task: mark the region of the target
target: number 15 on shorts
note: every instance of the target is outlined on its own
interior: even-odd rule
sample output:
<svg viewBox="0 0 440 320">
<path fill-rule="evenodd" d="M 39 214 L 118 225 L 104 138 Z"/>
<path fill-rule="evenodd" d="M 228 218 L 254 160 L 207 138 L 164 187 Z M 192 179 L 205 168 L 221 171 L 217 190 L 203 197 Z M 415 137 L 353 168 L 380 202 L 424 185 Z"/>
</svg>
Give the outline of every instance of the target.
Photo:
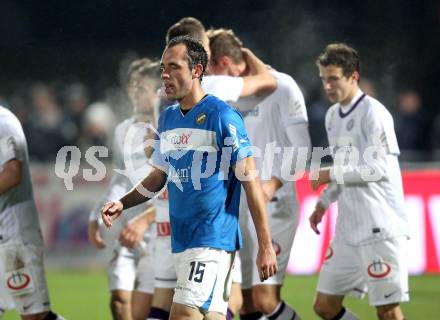
<svg viewBox="0 0 440 320">
<path fill-rule="evenodd" d="M 199 283 L 201 283 L 203 280 L 204 272 L 206 265 L 207 264 L 197 261 L 191 261 L 190 264 L 190 273 L 188 279 L 189 281 L 193 281 Z"/>
</svg>

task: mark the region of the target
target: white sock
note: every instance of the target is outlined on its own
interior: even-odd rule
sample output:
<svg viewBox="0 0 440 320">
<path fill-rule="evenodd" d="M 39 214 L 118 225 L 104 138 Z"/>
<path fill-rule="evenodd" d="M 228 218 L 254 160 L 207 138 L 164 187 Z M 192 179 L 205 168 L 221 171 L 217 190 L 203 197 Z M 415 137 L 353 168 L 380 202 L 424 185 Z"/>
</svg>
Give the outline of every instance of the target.
<svg viewBox="0 0 440 320">
<path fill-rule="evenodd" d="M 301 319 L 295 310 L 283 301 L 281 301 L 272 313 L 268 315 L 266 315 L 266 318 L 270 320 L 301 320 Z"/>
</svg>

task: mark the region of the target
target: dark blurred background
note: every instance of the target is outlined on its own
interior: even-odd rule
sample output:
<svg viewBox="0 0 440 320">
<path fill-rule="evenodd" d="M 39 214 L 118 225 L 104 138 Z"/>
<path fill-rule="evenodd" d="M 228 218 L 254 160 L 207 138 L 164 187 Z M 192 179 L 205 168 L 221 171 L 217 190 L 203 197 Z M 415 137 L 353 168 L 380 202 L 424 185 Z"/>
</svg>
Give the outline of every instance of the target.
<svg viewBox="0 0 440 320">
<path fill-rule="evenodd" d="M 314 60 L 328 42 L 344 41 L 358 49 L 362 58 L 362 88 L 378 98 L 393 113 L 403 161 L 431 161 L 440 159 L 440 103 L 438 99 L 440 69 L 440 1 L 413 1 L 409 0 L 355 1 L 273 0 L 233 1 L 213 2 L 196 0 L 188 1 L 143 1 L 137 0 L 115 1 L 22 1 L 0 0 L 0 103 L 10 108 L 19 116 L 28 134 L 29 145 L 32 158 L 38 161 L 53 161 L 61 145 L 74 144 L 84 147 L 95 144 L 107 144 L 117 120 L 131 111 L 122 87 L 124 73 L 129 62 L 139 56 L 160 57 L 164 44 L 164 35 L 169 26 L 184 16 L 193 16 L 201 20 L 207 27 L 231 27 L 246 45 L 267 63 L 279 70 L 292 75 L 302 88 L 307 102 L 313 145 L 326 144 L 322 119 L 329 104 L 322 95 L 321 86 Z"/>
</svg>

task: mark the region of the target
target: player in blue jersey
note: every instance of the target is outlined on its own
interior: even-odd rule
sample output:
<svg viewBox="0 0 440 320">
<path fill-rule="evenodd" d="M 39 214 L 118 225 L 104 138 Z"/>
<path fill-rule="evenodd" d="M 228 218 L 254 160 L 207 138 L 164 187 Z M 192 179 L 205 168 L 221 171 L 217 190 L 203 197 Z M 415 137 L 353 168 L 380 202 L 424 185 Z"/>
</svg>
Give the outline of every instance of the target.
<svg viewBox="0 0 440 320">
<path fill-rule="evenodd" d="M 272 247 L 263 195 L 255 174 L 255 163 L 251 155 L 249 142 L 241 116 L 224 102 L 213 96 L 206 95 L 200 85 L 207 63 L 207 54 L 200 42 L 188 37 L 177 37 L 168 43 L 163 54 L 161 63 L 162 77 L 167 98 L 179 102 L 164 111 L 159 120 L 159 143 L 154 156 L 155 169 L 132 190 L 118 201 L 106 204 L 102 210 L 103 221 L 108 227 L 126 209 L 148 200 L 167 183 L 169 195 L 172 248 L 174 254 L 178 279 L 170 319 L 225 319 L 231 280 L 230 275 L 234 252 L 241 247 L 241 237 L 238 222 L 238 211 L 241 182 L 246 193 L 259 240 L 259 250 L 256 261 L 262 280 L 266 279 L 277 272 L 276 256 Z"/>
</svg>

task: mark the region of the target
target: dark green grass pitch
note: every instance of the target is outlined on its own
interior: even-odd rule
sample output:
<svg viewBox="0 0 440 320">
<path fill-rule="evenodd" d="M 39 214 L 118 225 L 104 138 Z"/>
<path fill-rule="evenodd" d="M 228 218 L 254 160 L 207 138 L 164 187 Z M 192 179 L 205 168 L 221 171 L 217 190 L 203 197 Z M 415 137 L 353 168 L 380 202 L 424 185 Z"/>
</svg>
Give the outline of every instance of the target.
<svg viewBox="0 0 440 320">
<path fill-rule="evenodd" d="M 69 320 L 100 320 L 111 319 L 108 305 L 109 297 L 105 272 L 75 271 L 51 271 L 47 275 L 53 309 L 61 314 Z M 440 319 L 440 274 L 410 277 L 410 287 L 411 301 L 402 305 L 405 314 L 408 319 L 422 319 L 431 320 Z M 315 286 L 317 281 L 317 276 L 288 276 L 283 289 L 283 297 L 290 304 L 294 306 L 304 320 L 319 319 L 313 314 L 312 307 Z M 348 296 L 345 304 L 362 319 L 376 319 L 374 309 L 368 306 L 367 298 L 359 300 Z M 18 315 L 14 312 L 7 312 L 3 320 L 19 320 Z"/>
</svg>

